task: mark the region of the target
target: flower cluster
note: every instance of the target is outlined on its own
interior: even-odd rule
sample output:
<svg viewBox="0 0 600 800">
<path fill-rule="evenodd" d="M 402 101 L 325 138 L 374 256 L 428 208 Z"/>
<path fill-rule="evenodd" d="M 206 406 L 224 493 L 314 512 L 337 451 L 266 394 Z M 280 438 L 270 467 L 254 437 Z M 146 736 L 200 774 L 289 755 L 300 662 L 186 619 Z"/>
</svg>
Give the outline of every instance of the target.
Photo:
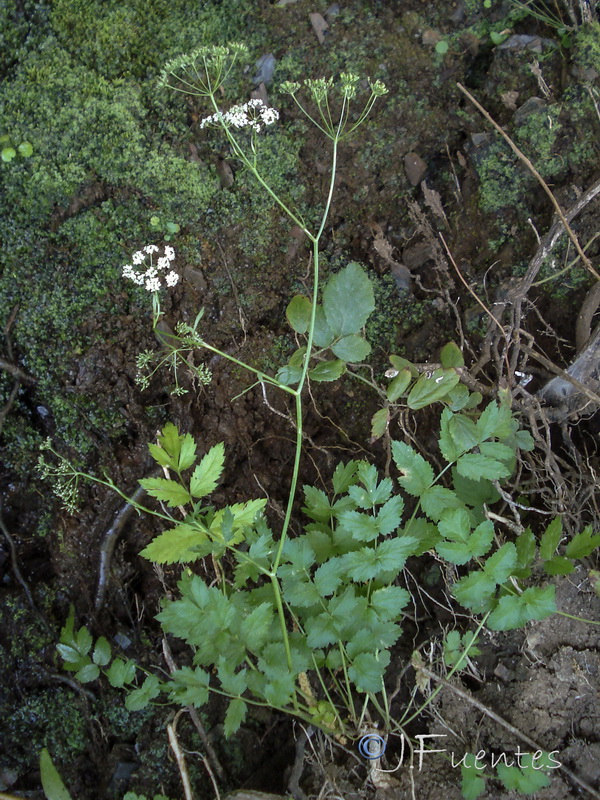
<svg viewBox="0 0 600 800">
<path fill-rule="evenodd" d="M 266 106 L 262 100 L 258 99 L 252 99 L 245 104 L 235 106 L 226 112 L 218 112 L 202 120 L 200 127 L 203 128 L 208 125 L 215 124 L 221 124 L 227 127 L 231 127 L 240 128 L 249 127 L 256 132 L 260 131 L 263 125 L 270 125 L 279 119 L 279 113 L 276 109 Z"/>
<path fill-rule="evenodd" d="M 133 266 L 125 265 L 122 269 L 122 275 L 139 285 L 145 285 L 146 291 L 157 292 L 161 287 L 161 273 L 165 272 L 164 279 L 167 286 L 171 287 L 176 285 L 179 280 L 179 275 L 170 266 L 175 257 L 174 249 L 167 245 L 164 250 L 164 256 L 158 257 L 156 265 L 153 264 L 153 254 L 159 252 L 158 246 L 150 244 L 132 255 Z M 148 256 L 150 263 L 144 272 L 133 268 L 143 264 Z"/>
</svg>

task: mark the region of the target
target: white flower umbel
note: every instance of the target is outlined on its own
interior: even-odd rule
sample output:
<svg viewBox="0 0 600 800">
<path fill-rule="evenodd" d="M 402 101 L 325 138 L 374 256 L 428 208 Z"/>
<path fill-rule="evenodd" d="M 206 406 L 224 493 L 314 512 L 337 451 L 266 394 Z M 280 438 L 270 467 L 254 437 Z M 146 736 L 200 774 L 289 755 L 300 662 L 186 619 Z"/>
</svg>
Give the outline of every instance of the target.
<svg viewBox="0 0 600 800">
<path fill-rule="evenodd" d="M 132 261 L 135 266 L 146 266 L 144 270 L 137 270 L 131 265 L 125 265 L 122 269 L 122 276 L 137 284 L 145 286 L 146 290 L 153 293 L 157 292 L 163 287 L 163 279 L 167 287 L 174 287 L 179 281 L 179 274 L 171 268 L 175 255 L 174 249 L 170 246 L 164 247 L 164 255 L 158 257 L 155 264 L 153 257 L 155 253 L 160 253 L 159 247 L 155 245 L 147 245 L 141 250 L 133 254 Z M 148 259 L 149 265 L 145 260 Z"/>
<path fill-rule="evenodd" d="M 263 126 L 272 124 L 279 119 L 279 113 L 276 109 L 266 106 L 262 100 L 258 99 L 252 99 L 245 104 L 234 106 L 227 112 L 217 112 L 201 121 L 200 127 L 203 128 L 209 125 L 217 125 L 221 124 L 226 127 L 243 128 L 249 128 L 256 132 L 260 132 Z"/>
</svg>

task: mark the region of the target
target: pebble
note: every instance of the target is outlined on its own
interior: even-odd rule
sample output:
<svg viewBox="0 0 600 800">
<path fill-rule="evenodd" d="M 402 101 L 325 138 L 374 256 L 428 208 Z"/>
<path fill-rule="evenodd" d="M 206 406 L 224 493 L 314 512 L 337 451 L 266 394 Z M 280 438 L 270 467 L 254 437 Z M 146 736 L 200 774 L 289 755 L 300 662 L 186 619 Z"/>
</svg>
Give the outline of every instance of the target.
<svg viewBox="0 0 600 800">
<path fill-rule="evenodd" d="M 266 85 L 271 82 L 275 70 L 276 62 L 276 58 L 270 53 L 261 56 L 256 63 L 256 66 L 258 71 L 257 75 L 253 77 L 253 83 L 258 84 L 263 83 Z"/>
<path fill-rule="evenodd" d="M 410 152 L 405 155 L 404 160 L 405 169 L 407 177 L 412 186 L 416 186 L 420 184 L 424 177 L 427 171 L 427 165 L 423 159 L 415 152 Z"/>
</svg>

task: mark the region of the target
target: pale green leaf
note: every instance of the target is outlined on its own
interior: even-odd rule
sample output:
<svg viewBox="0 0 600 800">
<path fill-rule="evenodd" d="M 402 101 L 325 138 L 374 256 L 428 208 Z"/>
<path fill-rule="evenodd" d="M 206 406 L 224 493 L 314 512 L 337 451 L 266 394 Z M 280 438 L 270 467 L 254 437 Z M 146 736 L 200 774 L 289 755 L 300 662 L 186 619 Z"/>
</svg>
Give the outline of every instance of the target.
<svg viewBox="0 0 600 800">
<path fill-rule="evenodd" d="M 126 684 L 132 683 L 135 677 L 136 671 L 135 663 L 131 660 L 125 662 L 122 658 L 118 658 L 113 661 L 106 674 L 111 686 L 115 688 L 121 688 Z"/>
<path fill-rule="evenodd" d="M 247 715 L 247 704 L 240 698 L 235 698 L 229 703 L 224 722 L 224 732 L 225 738 L 228 738 L 237 731 Z"/>
<path fill-rule="evenodd" d="M 318 363 L 315 367 L 309 370 L 308 374 L 310 379 L 317 382 L 331 382 L 337 380 L 346 370 L 346 365 L 344 361 L 340 360 L 333 361 L 326 361 Z"/>
<path fill-rule="evenodd" d="M 175 507 L 185 504 L 191 500 L 190 494 L 184 486 L 172 480 L 161 478 L 148 478 L 139 481 L 140 485 L 152 496 L 163 502 L 166 502 L 169 507 Z"/>
<path fill-rule="evenodd" d="M 444 368 L 449 368 L 464 367 L 464 359 L 460 348 L 454 342 L 450 342 L 442 348 L 440 355 L 440 360 Z"/>
<path fill-rule="evenodd" d="M 367 340 L 356 334 L 352 334 L 342 338 L 331 347 L 332 351 L 336 357 L 348 363 L 355 363 L 363 361 L 371 351 L 371 346 Z"/>
<path fill-rule="evenodd" d="M 471 453 L 467 453 L 458 459 L 457 464 L 457 471 L 463 476 L 475 480 L 481 479 L 496 480 L 510 476 L 511 472 L 504 464 L 481 454 Z"/>
<path fill-rule="evenodd" d="M 143 557 L 153 562 L 161 564 L 186 563 L 196 561 L 202 556 L 194 552 L 194 548 L 205 544 L 209 541 L 207 533 L 194 526 L 186 523 L 181 523 L 175 527 L 164 532 L 153 539 L 140 553 Z"/>
<path fill-rule="evenodd" d="M 196 444 L 191 435 L 188 433 L 182 437 L 178 467 L 179 471 L 183 471 L 193 465 L 196 457 Z"/>
<path fill-rule="evenodd" d="M 563 531 L 562 521 L 561 517 L 557 517 L 550 522 L 541 538 L 539 550 L 541 561 L 549 560 L 554 555 L 562 537 Z"/>
<path fill-rule="evenodd" d="M 383 408 L 374 413 L 371 419 L 371 441 L 373 442 L 380 438 L 385 432 L 389 423 L 389 408 Z"/>
<path fill-rule="evenodd" d="M 350 486 L 354 483 L 358 462 L 353 459 L 345 464 L 341 462 L 336 466 L 332 477 L 333 487 L 336 494 L 340 494 L 347 491 Z"/>
<path fill-rule="evenodd" d="M 93 662 L 99 666 L 105 666 L 110 662 L 111 656 L 111 646 L 105 637 L 101 636 L 96 642 L 92 656 Z"/>
<path fill-rule="evenodd" d="M 295 295 L 288 305 L 286 311 L 286 317 L 291 327 L 298 333 L 303 334 L 308 331 L 310 323 L 312 306 L 310 300 L 306 297 L 302 295 Z"/>
<path fill-rule="evenodd" d="M 386 393 L 387 398 L 390 403 L 394 403 L 398 398 L 404 394 L 412 379 L 411 371 L 405 368 L 398 373 L 388 386 Z"/>
<path fill-rule="evenodd" d="M 459 375 L 453 370 L 438 369 L 430 373 L 423 373 L 418 379 L 410 391 L 407 398 L 407 406 L 416 411 L 442 399 L 459 381 Z"/>
<path fill-rule="evenodd" d="M 420 496 L 433 483 L 434 475 L 431 465 L 419 454 L 411 447 L 404 442 L 392 441 L 392 454 L 396 465 L 401 474 L 399 482 L 408 493 L 415 496 Z"/>
<path fill-rule="evenodd" d="M 352 262 L 329 279 L 323 293 L 323 307 L 327 323 L 336 338 L 359 332 L 365 325 L 369 316 L 375 307 L 373 288 L 371 282 L 363 268 L 356 262 Z"/>
<path fill-rule="evenodd" d="M 190 492 L 192 496 L 199 499 L 206 496 L 214 491 L 221 477 L 224 466 L 224 444 L 221 442 L 211 448 L 207 454 L 202 459 L 193 472 L 190 483 Z"/>
<path fill-rule="evenodd" d="M 125 697 L 125 706 L 128 711 L 138 711 L 147 707 L 151 700 L 157 697 L 160 693 L 159 682 L 156 676 L 152 675 L 147 677 L 141 687 L 133 690 Z"/>
<path fill-rule="evenodd" d="M 99 677 L 100 672 L 99 667 L 95 664 L 91 663 L 80 668 L 75 674 L 75 678 L 82 683 L 87 683 L 91 682 L 95 680 Z"/>
<path fill-rule="evenodd" d="M 600 546 L 600 535 L 593 533 L 592 525 L 588 525 L 584 530 L 575 536 L 568 544 L 565 551 L 565 555 L 571 559 L 580 559 L 589 555 Z"/>
<path fill-rule="evenodd" d="M 40 774 L 42 786 L 46 796 L 47 800 L 72 800 L 71 796 L 64 784 L 57 770 L 52 761 L 47 748 L 42 748 L 40 755 Z"/>
<path fill-rule="evenodd" d="M 330 346 L 334 340 L 334 335 L 329 326 L 326 319 L 324 310 L 322 305 L 318 305 L 316 309 L 315 320 L 315 324 L 313 334 L 313 342 L 315 346 L 322 348 L 326 348 Z"/>
<path fill-rule="evenodd" d="M 491 556 L 486 561 L 483 568 L 486 575 L 493 579 L 498 584 L 504 584 L 512 574 L 517 562 L 517 553 L 515 545 L 511 542 L 508 542 L 503 545 Z"/>
</svg>

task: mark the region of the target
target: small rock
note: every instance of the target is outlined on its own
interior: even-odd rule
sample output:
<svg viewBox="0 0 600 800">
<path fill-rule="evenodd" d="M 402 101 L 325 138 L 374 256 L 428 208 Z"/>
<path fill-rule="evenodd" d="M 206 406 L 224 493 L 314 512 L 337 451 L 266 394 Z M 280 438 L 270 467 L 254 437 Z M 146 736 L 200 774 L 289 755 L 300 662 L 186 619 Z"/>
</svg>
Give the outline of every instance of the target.
<svg viewBox="0 0 600 800">
<path fill-rule="evenodd" d="M 276 60 L 272 53 L 264 55 L 255 63 L 258 71 L 257 75 L 253 79 L 253 83 L 256 84 L 264 83 L 266 85 L 271 82 L 275 70 Z"/>
<path fill-rule="evenodd" d="M 420 184 L 424 177 L 427 171 L 427 165 L 421 157 L 416 152 L 410 152 L 405 156 L 404 161 L 405 169 L 407 177 L 412 186 L 416 186 Z"/>
<path fill-rule="evenodd" d="M 186 266 L 183 271 L 183 274 L 186 280 L 199 292 L 204 293 L 208 287 L 207 282 L 203 273 L 201 270 Z"/>
<path fill-rule="evenodd" d="M 227 160 L 219 158 L 216 163 L 216 167 L 221 186 L 224 189 L 228 189 L 233 185 L 235 180 L 233 172 Z"/>
<path fill-rule="evenodd" d="M 397 287 L 402 293 L 411 292 L 412 288 L 412 277 L 409 269 L 403 264 L 395 262 L 391 267 L 391 272 Z"/>
<path fill-rule="evenodd" d="M 474 147 L 480 147 L 489 141 L 491 137 L 490 133 L 484 132 L 486 133 L 477 133 L 471 134 L 471 142 Z"/>
<path fill-rule="evenodd" d="M 504 682 L 509 682 L 512 677 L 512 672 L 503 664 L 499 663 L 496 667 L 494 671 L 494 675 Z"/>
<path fill-rule="evenodd" d="M 324 44 L 325 40 L 325 36 L 328 32 L 329 26 L 323 16 L 319 13 L 310 13 L 309 18 L 315 33 L 320 44 Z"/>
<path fill-rule="evenodd" d="M 542 52 L 544 46 L 557 47 L 556 42 L 538 36 L 522 34 L 514 34 L 498 45 L 498 50 L 526 50 L 538 53 Z"/>
<path fill-rule="evenodd" d="M 519 125 L 529 116 L 543 110 L 547 107 L 546 101 L 536 96 L 532 96 L 518 108 L 514 115 L 514 122 Z"/>
<path fill-rule="evenodd" d="M 341 9 L 338 3 L 334 3 L 328 7 L 328 8 L 324 13 L 324 17 L 327 23 L 331 25 L 335 19 L 339 14 Z"/>
</svg>

